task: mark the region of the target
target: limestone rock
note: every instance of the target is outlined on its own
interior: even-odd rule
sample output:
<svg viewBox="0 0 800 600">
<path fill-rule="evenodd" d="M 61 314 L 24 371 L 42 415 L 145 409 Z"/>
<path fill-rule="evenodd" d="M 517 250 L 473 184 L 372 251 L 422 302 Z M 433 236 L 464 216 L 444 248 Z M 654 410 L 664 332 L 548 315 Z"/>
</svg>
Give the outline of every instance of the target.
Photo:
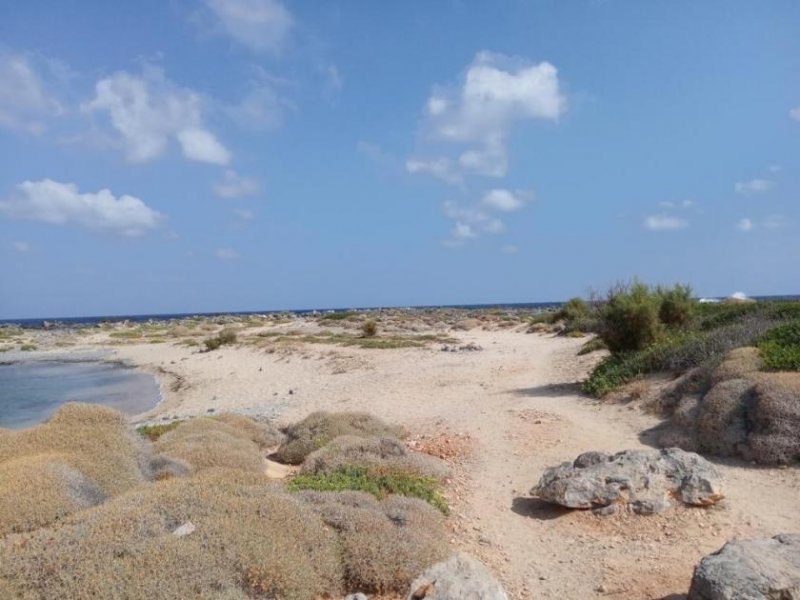
<svg viewBox="0 0 800 600">
<path fill-rule="evenodd" d="M 407 596 L 407 600 L 508 600 L 508 597 L 500 584 L 482 563 L 471 557 L 460 553 L 456 553 L 444 562 L 437 563 L 428 569 L 413 582 Z"/>
<path fill-rule="evenodd" d="M 664 510 L 676 500 L 688 505 L 703 506 L 714 504 L 724 497 L 721 476 L 713 466 L 699 455 L 674 448 L 659 450 L 627 450 L 611 455 L 599 452 L 587 452 L 577 457 L 573 463 L 566 462 L 546 470 L 530 493 L 546 501 L 573 508 L 589 509 L 624 503 L 637 514 L 652 514 Z"/>
<path fill-rule="evenodd" d="M 703 558 L 695 569 L 687 600 L 800 600 L 800 534 L 783 534 L 772 538 L 762 538 L 727 542 L 719 551 Z"/>
</svg>

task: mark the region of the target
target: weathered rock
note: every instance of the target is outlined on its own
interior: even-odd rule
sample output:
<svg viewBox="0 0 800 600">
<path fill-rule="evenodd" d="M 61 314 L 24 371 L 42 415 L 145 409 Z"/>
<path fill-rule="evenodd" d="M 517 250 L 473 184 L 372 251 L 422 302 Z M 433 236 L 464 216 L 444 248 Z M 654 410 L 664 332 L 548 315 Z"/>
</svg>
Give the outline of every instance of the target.
<svg viewBox="0 0 800 600">
<path fill-rule="evenodd" d="M 724 497 L 721 476 L 713 466 L 699 455 L 674 448 L 660 450 L 626 450 L 613 455 L 597 452 L 587 452 L 577 457 L 573 463 L 566 462 L 546 470 L 530 493 L 546 501 L 573 508 L 587 509 L 608 506 L 614 504 L 626 504 L 637 514 L 652 514 L 668 508 L 673 499 L 694 507 L 714 504 Z"/>
<path fill-rule="evenodd" d="M 345 596 L 344 600 L 368 600 L 368 597 L 364 594 L 360 592 L 356 593 L 352 593 Z"/>
<path fill-rule="evenodd" d="M 407 596 L 407 600 L 508 600 L 508 597 L 500 584 L 483 564 L 475 559 L 464 554 L 459 553 L 453 555 L 446 561 L 438 563 L 429 568 L 413 582 Z"/>
<path fill-rule="evenodd" d="M 695 569 L 687 600 L 800 600 L 800 534 L 782 534 L 770 539 L 764 538 L 727 542 L 719 551 L 703 558 Z"/>
</svg>

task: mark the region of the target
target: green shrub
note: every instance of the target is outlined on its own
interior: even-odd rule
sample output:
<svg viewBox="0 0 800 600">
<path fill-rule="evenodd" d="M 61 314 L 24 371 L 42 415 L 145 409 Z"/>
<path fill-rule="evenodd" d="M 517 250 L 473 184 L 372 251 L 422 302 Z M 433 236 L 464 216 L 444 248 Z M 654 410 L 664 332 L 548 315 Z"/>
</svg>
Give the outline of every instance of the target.
<svg viewBox="0 0 800 600">
<path fill-rule="evenodd" d="M 224 345 L 236 343 L 237 335 L 235 331 L 228 329 L 229 330 L 224 330 L 214 337 L 203 340 L 207 351 L 212 351 L 217 349 Z"/>
<path fill-rule="evenodd" d="M 20 346 L 20 350 L 23 351 L 35 351 L 37 348 L 37 346 L 33 344 L 24 344 Z"/>
<path fill-rule="evenodd" d="M 417 475 L 406 472 L 383 469 L 373 469 L 355 466 L 347 466 L 327 473 L 309 474 L 300 474 L 291 479 L 287 485 L 287 490 L 296 492 L 304 490 L 340 492 L 349 490 L 366 492 L 381 500 L 391 494 L 420 498 L 446 514 L 450 511 L 446 501 L 439 491 L 439 482 L 434 478 Z"/>
<path fill-rule="evenodd" d="M 611 291 L 606 302 L 599 311 L 602 325 L 601 335 L 611 352 L 621 352 L 641 350 L 656 341 L 662 333 L 662 325 L 659 318 L 660 300 L 647 285 L 638 281 L 626 285 L 620 285 Z"/>
<path fill-rule="evenodd" d="M 324 320 L 334 321 L 345 320 L 358 315 L 358 313 L 354 311 L 340 311 L 328 313 L 322 316 L 321 319 Z"/>
<path fill-rule="evenodd" d="M 604 341 L 601 337 L 594 337 L 583 344 L 582 348 L 578 351 L 578 355 L 585 355 L 596 351 L 608 349 Z"/>
<path fill-rule="evenodd" d="M 800 320 L 772 328 L 759 339 L 758 346 L 760 351 L 763 369 L 771 371 L 800 371 Z"/>
<path fill-rule="evenodd" d="M 163 424 L 150 424 L 142 425 L 136 428 L 136 432 L 140 435 L 152 441 L 156 441 L 163 434 L 174 429 L 184 421 L 180 420 L 176 420 L 171 422 Z"/>
<path fill-rule="evenodd" d="M 686 285 L 677 284 L 671 288 L 658 288 L 656 292 L 660 299 L 659 316 L 660 321 L 664 324 L 671 327 L 684 327 L 688 325 L 693 316 L 696 303 L 692 297 L 692 291 L 690 286 Z"/>
<path fill-rule="evenodd" d="M 376 321 L 370 319 L 364 322 L 361 327 L 362 335 L 365 337 L 374 337 L 377 333 L 378 330 Z"/>
</svg>

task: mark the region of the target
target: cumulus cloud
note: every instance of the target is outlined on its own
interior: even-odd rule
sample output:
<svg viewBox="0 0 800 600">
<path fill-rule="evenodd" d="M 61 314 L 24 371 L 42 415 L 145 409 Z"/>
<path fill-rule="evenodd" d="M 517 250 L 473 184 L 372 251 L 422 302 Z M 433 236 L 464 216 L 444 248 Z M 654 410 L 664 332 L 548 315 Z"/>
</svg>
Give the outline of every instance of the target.
<svg viewBox="0 0 800 600">
<path fill-rule="evenodd" d="M 775 185 L 774 181 L 756 178 L 748 181 L 740 182 L 736 182 L 734 188 L 736 193 L 744 195 L 755 195 L 764 193 L 772 189 Z"/>
<path fill-rule="evenodd" d="M 456 222 L 455 226 L 451 233 L 452 241 L 459 242 L 478 237 L 482 234 L 500 234 L 506 231 L 506 223 L 495 215 L 499 213 L 509 213 L 517 211 L 524 207 L 526 199 L 532 197 L 532 193 L 521 191 L 514 192 L 504 189 L 492 189 L 485 193 L 479 201 L 470 206 L 464 206 L 452 200 L 444 201 L 443 208 L 444 216 Z"/>
<path fill-rule="evenodd" d="M 227 115 L 240 127 L 249 131 L 270 131 L 278 128 L 282 124 L 284 108 L 292 105 L 282 99 L 277 90 L 275 80 L 271 79 L 262 73 L 258 78 L 251 81 L 249 88 L 240 101 L 225 108 Z"/>
<path fill-rule="evenodd" d="M 27 253 L 31 251 L 31 246 L 28 242 L 22 241 L 12 241 L 12 246 L 16 252 L 21 253 Z"/>
<path fill-rule="evenodd" d="M 458 183 L 463 179 L 454 162 L 450 158 L 440 157 L 441 158 L 429 159 L 409 158 L 406 162 L 406 170 L 410 173 L 426 173 L 452 184 Z"/>
<path fill-rule="evenodd" d="M 40 181 L 26 181 L 17 185 L 15 192 L 8 199 L 0 201 L 0 212 L 11 218 L 35 220 L 53 224 L 73 224 L 91 229 L 129 236 L 139 236 L 157 227 L 164 216 L 149 207 L 140 199 L 129 195 L 115 196 L 106 188 L 94 193 L 80 193 L 74 183 L 64 183 L 46 179 Z"/>
<path fill-rule="evenodd" d="M 686 228 L 688 225 L 688 220 L 678 217 L 661 214 L 659 215 L 652 215 L 645 218 L 644 223 L 644 227 L 649 230 L 656 231 L 674 230 Z"/>
<path fill-rule="evenodd" d="M 129 161 L 136 163 L 152 160 L 163 155 L 173 139 L 179 145 L 184 156 L 190 160 L 225 165 L 230 162 L 231 154 L 206 127 L 204 121 L 204 101 L 198 93 L 178 86 L 168 80 L 160 69 L 148 67 L 140 77 L 123 71 L 96 82 L 94 99 L 81 107 L 86 112 L 104 112 L 108 114 L 111 126 L 115 131 Z"/>
<path fill-rule="evenodd" d="M 230 169 L 225 171 L 223 179 L 214 186 L 214 192 L 219 197 L 227 199 L 234 199 L 257 194 L 260 190 L 260 185 L 257 179 L 240 176 L 236 171 Z"/>
<path fill-rule="evenodd" d="M 221 260 L 234 260 L 239 258 L 238 252 L 233 249 L 229 248 L 220 248 L 216 249 L 214 253 L 215 257 Z"/>
<path fill-rule="evenodd" d="M 792 119 L 800 121 L 800 106 L 794 108 L 789 111 L 789 115 Z"/>
<path fill-rule="evenodd" d="M 426 131 L 431 141 L 461 144 L 468 147 L 458 156 L 457 164 L 464 171 L 486 176 L 501 177 L 507 173 L 507 142 L 511 129 L 516 122 L 533 119 L 556 121 L 566 112 L 566 100 L 560 89 L 557 69 L 548 62 L 535 63 L 494 53 L 484 51 L 478 53 L 457 86 L 435 88 L 425 105 Z"/>
<path fill-rule="evenodd" d="M 482 204 L 492 209 L 504 212 L 512 212 L 521 209 L 525 203 L 521 194 L 512 192 L 506 189 L 493 189 L 486 193 L 482 200 Z"/>
<path fill-rule="evenodd" d="M 695 203 L 691 200 L 683 200 L 685 201 L 677 202 L 667 201 L 659 202 L 659 206 L 663 208 L 672 209 L 686 209 L 691 208 Z"/>
<path fill-rule="evenodd" d="M 63 113 L 63 108 L 48 92 L 42 78 L 36 71 L 28 58 L 20 54 L 0 53 L 0 127 L 37 134 L 45 132 L 47 119 Z"/>
<path fill-rule="evenodd" d="M 205 0 L 205 4 L 217 22 L 217 29 L 252 51 L 258 53 L 279 54 L 285 45 L 293 26 L 293 17 L 285 6 L 277 0 Z"/>
<path fill-rule="evenodd" d="M 751 231 L 754 227 L 752 220 L 748 218 L 742 218 L 737 222 L 737 227 L 740 231 L 747 232 Z"/>
</svg>

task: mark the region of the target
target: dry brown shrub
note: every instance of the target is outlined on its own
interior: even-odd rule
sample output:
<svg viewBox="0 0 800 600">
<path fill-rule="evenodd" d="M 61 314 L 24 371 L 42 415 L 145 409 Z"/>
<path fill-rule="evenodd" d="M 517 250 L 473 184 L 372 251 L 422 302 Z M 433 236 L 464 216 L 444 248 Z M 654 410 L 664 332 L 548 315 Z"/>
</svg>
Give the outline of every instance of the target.
<svg viewBox="0 0 800 600">
<path fill-rule="evenodd" d="M 800 459 L 800 373 L 764 373 L 757 376 L 751 419 L 753 430 L 749 438 L 751 458 L 761 463 L 770 464 L 786 464 Z"/>
<path fill-rule="evenodd" d="M 449 469 L 444 462 L 431 456 L 411 451 L 403 442 L 393 438 L 342 436 L 336 438 L 318 450 L 308 455 L 302 465 L 301 472 L 318 474 L 329 473 L 346 466 L 358 466 L 402 471 L 442 480 L 449 476 Z"/>
<path fill-rule="evenodd" d="M 378 593 L 405 592 L 413 579 L 428 567 L 445 558 L 448 553 L 443 517 L 438 511 L 420 499 L 391 496 L 380 502 L 367 494 L 359 492 L 302 492 L 298 496 L 322 516 L 324 521 L 339 532 L 343 554 L 345 583 L 347 589 Z"/>
<path fill-rule="evenodd" d="M 78 471 L 67 464 L 65 457 L 55 454 L 40 454 L 13 459 L 0 464 L 0 537 L 7 534 L 29 531 L 48 525 L 76 511 L 96 505 L 105 499 L 103 492 L 90 480 Z"/>
<path fill-rule="evenodd" d="M 0 549 L 0 582 L 14 592 L 6 597 L 75 599 L 100 598 L 182 600 L 186 598 L 218 599 L 265 598 L 308 600 L 341 592 L 341 564 L 336 535 L 309 507 L 270 486 L 264 477 L 214 471 L 189 479 L 177 479 L 145 486 L 69 518 L 61 526 L 12 539 Z M 196 527 L 192 533 L 179 538 L 171 532 L 189 521 Z"/>
<path fill-rule="evenodd" d="M 242 415 L 234 413 L 222 413 L 211 418 L 239 430 L 262 449 L 269 449 L 277 447 L 283 441 L 285 436 L 273 425 L 266 421 L 258 420 Z"/>
<path fill-rule="evenodd" d="M 275 457 L 278 461 L 290 464 L 301 464 L 308 455 L 322 447 L 335 438 L 340 436 L 381 437 L 403 437 L 403 432 L 401 428 L 388 425 L 370 414 L 361 412 L 346 412 L 332 413 L 321 411 L 311 414 L 303 420 L 284 429 L 287 439 L 276 452 Z"/>
<path fill-rule="evenodd" d="M 0 436 L 0 463 L 17 458 L 45 453 L 54 453 L 62 455 L 64 461 L 97 484 L 106 495 L 111 496 L 121 493 L 143 482 L 145 478 L 142 469 L 148 459 L 145 444 L 130 428 L 126 418 L 122 413 L 103 406 L 75 403 L 64 404 L 47 422 L 34 427 L 13 432 Z"/>
<path fill-rule="evenodd" d="M 753 387 L 752 381 L 744 379 L 733 379 L 718 383 L 704 396 L 698 407 L 695 428 L 698 448 L 703 452 L 724 456 L 740 454 L 747 444 L 746 414 L 752 397 Z"/>
<path fill-rule="evenodd" d="M 174 429 L 162 435 L 152 446 L 157 452 L 183 461 L 197 471 L 214 467 L 243 470 L 258 473 L 263 472 L 265 466 L 262 454 L 258 446 L 245 431 L 215 419 L 206 417 L 198 417 L 182 423 Z"/>
<path fill-rule="evenodd" d="M 712 385 L 726 380 L 737 379 L 745 379 L 750 377 L 760 369 L 761 362 L 758 349 L 754 347 L 742 347 L 734 350 L 727 354 L 722 362 L 713 372 L 711 376 L 711 381 Z"/>
</svg>

